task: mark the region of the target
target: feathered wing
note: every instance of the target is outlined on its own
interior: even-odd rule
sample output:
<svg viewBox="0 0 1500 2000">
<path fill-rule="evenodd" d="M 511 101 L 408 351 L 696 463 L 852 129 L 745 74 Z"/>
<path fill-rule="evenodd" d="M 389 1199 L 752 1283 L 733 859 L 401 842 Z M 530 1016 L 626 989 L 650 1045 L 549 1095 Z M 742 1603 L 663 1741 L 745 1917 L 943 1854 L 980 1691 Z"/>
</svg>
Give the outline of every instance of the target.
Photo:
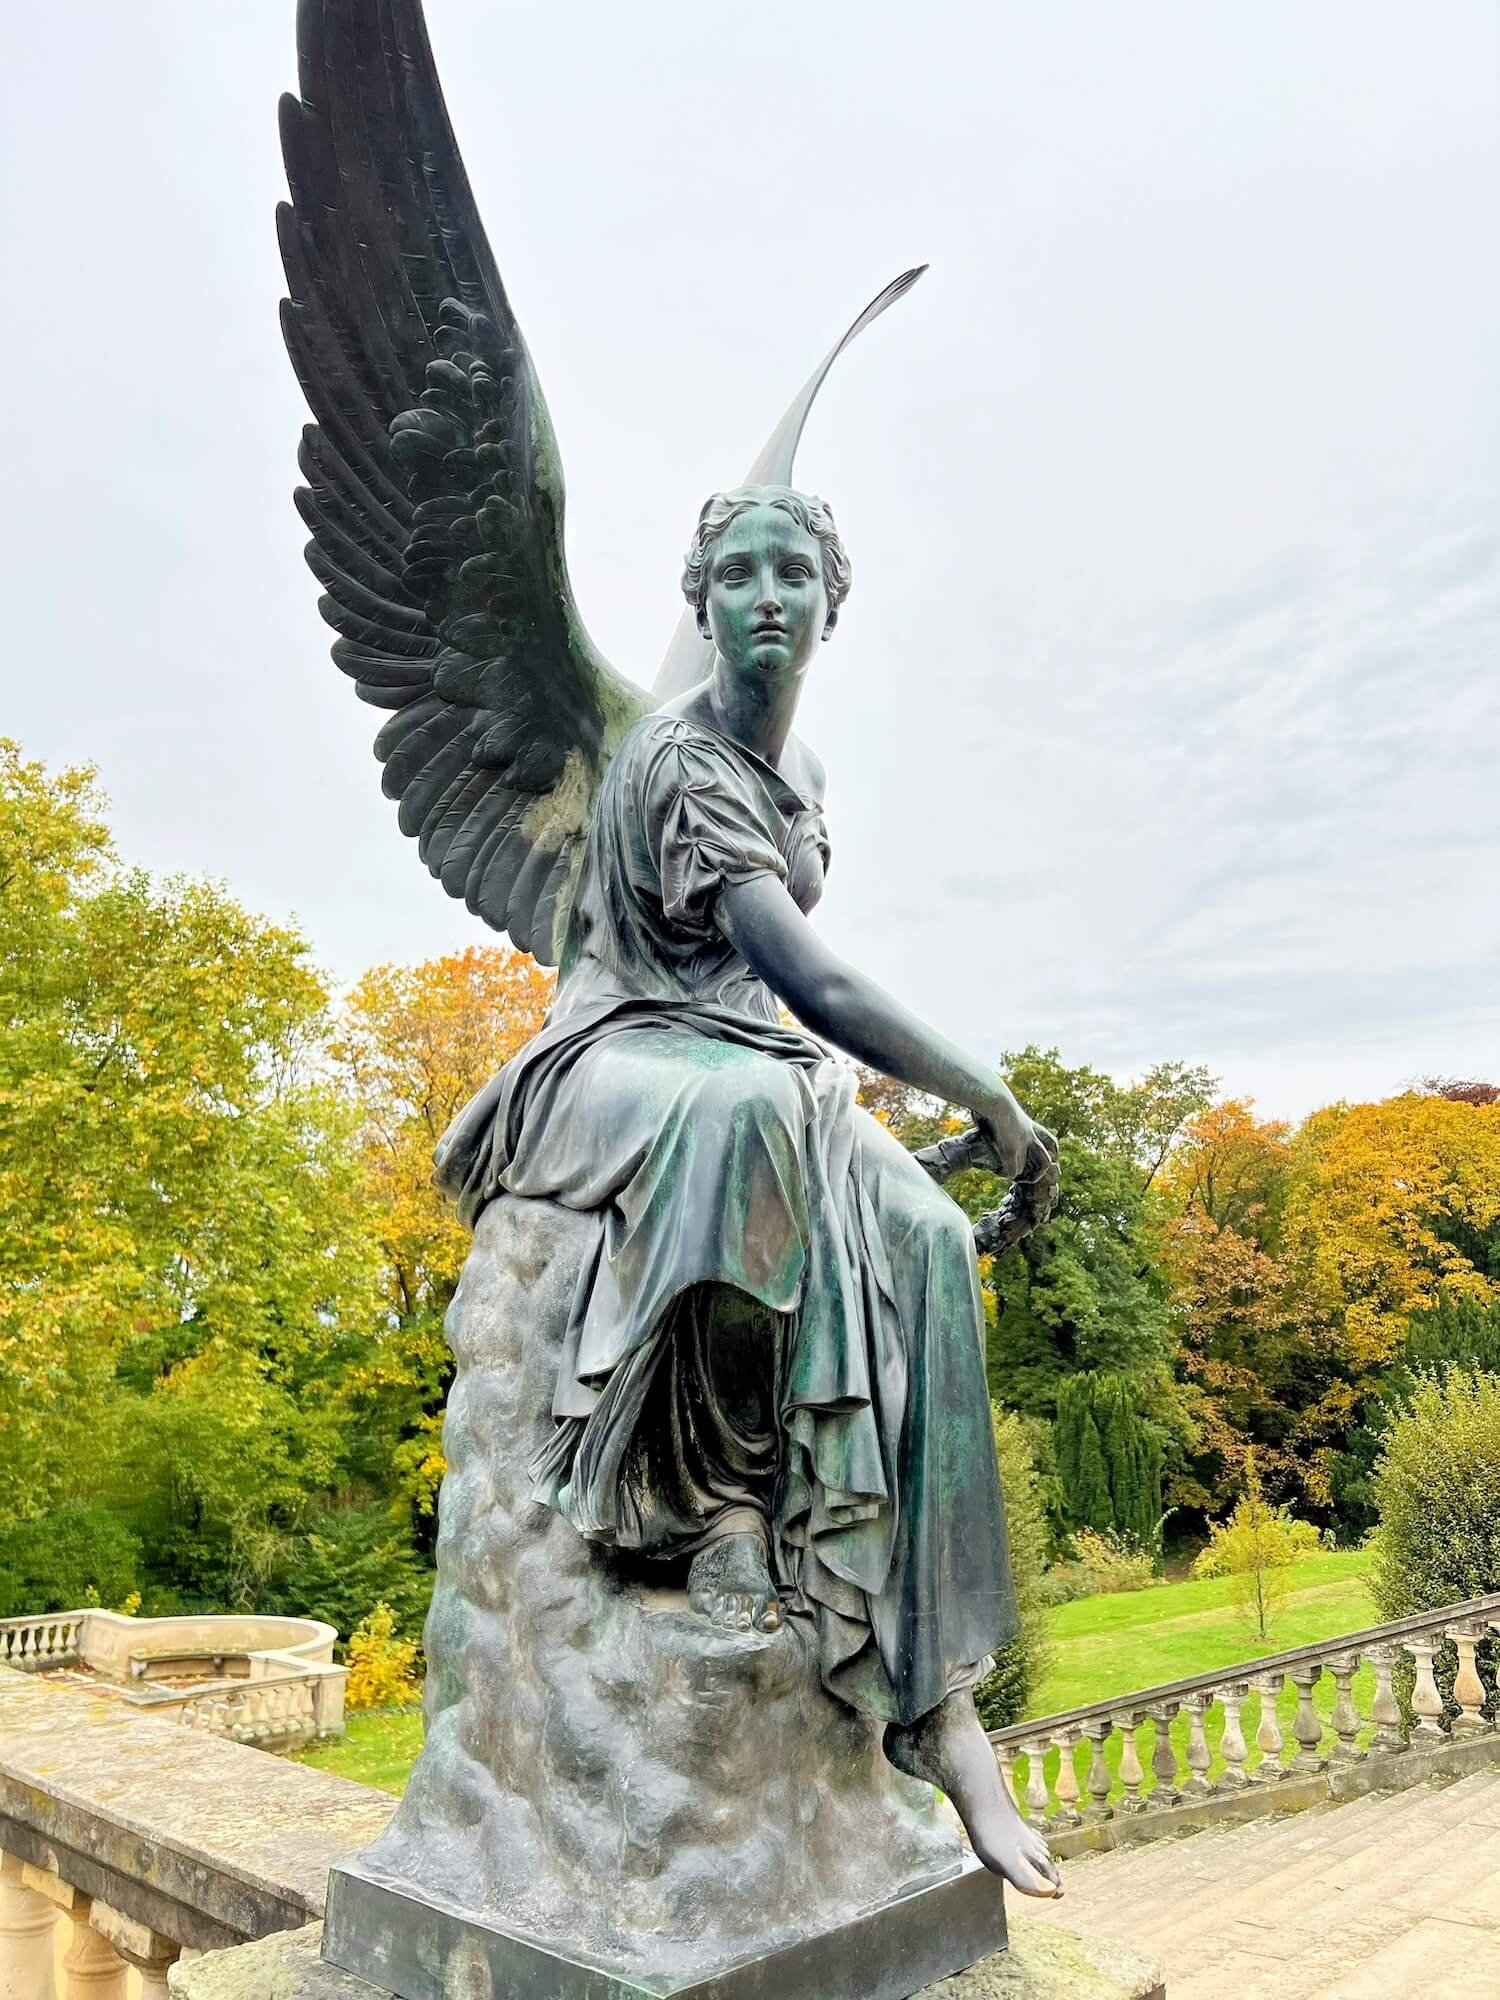
<svg viewBox="0 0 1500 2000">
<path fill-rule="evenodd" d="M 375 738 L 386 794 L 399 801 L 399 824 L 446 890 L 545 964 L 558 962 L 592 806 L 609 756 L 649 700 L 593 647 L 572 599 L 563 549 L 563 474 L 540 385 L 493 260 L 443 103 L 419 0 L 301 0 L 298 16 L 299 96 L 281 99 L 281 134 L 291 199 L 277 214 L 290 297 L 282 306 L 287 347 L 317 422 L 304 429 L 297 505 L 312 534 L 306 558 L 322 585 L 321 613 L 339 634 L 332 654 L 363 700 L 392 713 Z"/>
</svg>

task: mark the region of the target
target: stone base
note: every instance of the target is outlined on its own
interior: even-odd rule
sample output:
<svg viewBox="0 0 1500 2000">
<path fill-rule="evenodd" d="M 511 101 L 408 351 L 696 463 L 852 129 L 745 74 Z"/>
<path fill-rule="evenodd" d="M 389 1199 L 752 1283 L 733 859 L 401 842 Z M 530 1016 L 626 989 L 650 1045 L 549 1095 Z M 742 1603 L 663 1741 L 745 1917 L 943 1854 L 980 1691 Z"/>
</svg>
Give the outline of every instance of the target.
<svg viewBox="0 0 1500 2000">
<path fill-rule="evenodd" d="M 1070 1933 L 1020 1919 L 1013 1923 L 1009 1948 L 926 1990 L 919 2000 L 1167 2000 L 1160 1972 L 1137 1953 L 1083 1941 Z M 168 1982 L 173 2000 L 380 2000 L 377 1989 L 321 1958 L 321 1926 L 315 1925 L 173 1967 Z M 857 1990 L 837 1983 L 823 1988 L 818 2000 L 841 2000 Z M 510 2000 L 510 1989 L 494 1988 L 490 2000 Z M 454 1994 L 484 1993 L 485 1987 L 459 1987 Z"/>
<path fill-rule="evenodd" d="M 324 1934 L 325 1959 L 400 2000 L 440 2000 L 461 1992 L 519 2000 L 907 2000 L 940 1979 L 1006 1947 L 1006 1921 L 1001 1884 L 971 1858 L 950 1879 L 867 1910 L 834 1928 L 781 1942 L 776 1948 L 727 1961 L 710 1950 L 696 1969 L 654 1976 L 635 1961 L 628 1968 L 559 1953 L 469 1914 L 454 1912 L 367 1878 L 355 1862 L 331 1874 Z"/>
</svg>

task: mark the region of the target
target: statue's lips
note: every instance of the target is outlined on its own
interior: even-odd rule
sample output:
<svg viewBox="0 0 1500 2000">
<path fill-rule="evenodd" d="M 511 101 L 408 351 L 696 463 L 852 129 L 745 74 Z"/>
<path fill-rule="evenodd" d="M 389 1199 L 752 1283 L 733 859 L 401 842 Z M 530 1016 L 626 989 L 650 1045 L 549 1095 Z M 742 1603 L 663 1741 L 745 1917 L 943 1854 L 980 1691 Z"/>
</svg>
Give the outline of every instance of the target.
<svg viewBox="0 0 1500 2000">
<path fill-rule="evenodd" d="M 753 641 L 758 642 L 773 640 L 784 642 L 787 637 L 786 629 L 778 626 L 760 626 L 752 629 L 751 637 Z"/>
</svg>

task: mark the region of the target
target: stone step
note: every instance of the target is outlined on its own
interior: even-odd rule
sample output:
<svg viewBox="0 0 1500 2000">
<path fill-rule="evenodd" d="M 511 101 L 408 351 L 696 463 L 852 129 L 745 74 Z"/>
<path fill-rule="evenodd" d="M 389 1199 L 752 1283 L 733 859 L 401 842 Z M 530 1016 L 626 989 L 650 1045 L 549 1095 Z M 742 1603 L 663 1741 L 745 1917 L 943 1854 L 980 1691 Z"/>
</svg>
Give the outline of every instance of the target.
<svg viewBox="0 0 1500 2000">
<path fill-rule="evenodd" d="M 1249 1868 L 1259 1880 L 1288 1864 L 1303 1868 L 1310 1849 L 1325 1849 L 1333 1837 L 1355 1846 L 1365 1841 L 1364 1824 L 1389 1803 L 1392 1794 L 1372 1794 L 1345 1804 L 1328 1805 L 1155 1843 L 1093 1859 L 1062 1864 L 1065 1887 L 1060 1923 L 1086 1911 L 1090 1921 L 1121 1911 L 1133 1922 L 1143 1921 L 1143 1906 L 1164 1891 L 1171 1900 L 1158 1904 L 1164 1923 L 1182 1910 L 1185 1895 L 1209 1891 L 1217 1881 L 1234 1887 L 1245 1882 Z"/>
<path fill-rule="evenodd" d="M 1232 1991 L 1238 2000 L 1308 2000 L 1341 1975 L 1382 1954 L 1445 1901 L 1450 1880 L 1467 1895 L 1483 1895 L 1500 1868 L 1500 1844 L 1493 1830 L 1475 1827 L 1473 1816 L 1493 1802 L 1494 1793 L 1464 1784 L 1423 1800 L 1426 1812 L 1389 1813 L 1369 1822 L 1356 1849 L 1341 1840 L 1336 1857 L 1312 1851 L 1305 1866 L 1227 1897 L 1198 1896 L 1199 1907 L 1170 1926 L 1153 1929 L 1149 1949 L 1167 1963 L 1174 2000 L 1205 2000 Z M 1121 1922 L 1116 1929 L 1138 1943 L 1141 1935 Z M 1447 1990 L 1433 1984 L 1420 1989 L 1435 1994 Z M 1476 1862 L 1477 1848 L 1490 1850 Z"/>
<path fill-rule="evenodd" d="M 1092 1908 L 1105 1897 L 1133 1904 L 1143 1888 L 1160 1883 L 1181 1881 L 1185 1872 L 1197 1877 L 1217 1872 L 1232 1873 L 1236 1856 L 1250 1849 L 1263 1860 L 1324 1837 L 1321 1829 L 1330 1816 L 1338 1815 L 1340 1828 L 1353 1830 L 1360 1820 L 1379 1809 L 1390 1794 L 1371 1794 L 1342 1804 L 1328 1804 L 1141 1844 L 1096 1856 L 1081 1856 L 1062 1864 L 1065 1884 Z"/>
<path fill-rule="evenodd" d="M 1308 2000 L 1393 2000 L 1393 1996 L 1421 1995 L 1446 2000 L 1494 2000 L 1500 1986 L 1500 1919 L 1497 1909 L 1489 1929 L 1437 1919 L 1424 1920 L 1330 1984 L 1317 1988 Z"/>
<path fill-rule="evenodd" d="M 1425 1842 L 1454 1824 L 1460 1825 L 1489 1798 L 1487 1793 L 1474 1789 L 1494 1783 L 1494 1774 L 1486 1771 L 1437 1789 L 1424 1785 L 1409 1792 L 1384 1796 L 1384 1810 L 1342 1822 L 1338 1808 L 1301 1848 L 1281 1851 L 1274 1867 L 1261 1868 L 1253 1842 L 1242 1843 L 1234 1859 L 1238 1887 L 1226 1880 L 1224 1893 L 1212 1896 L 1220 1929 L 1250 1910 L 1278 1912 L 1282 1907 L 1315 1910 L 1318 1896 L 1350 1879 L 1365 1884 L 1382 1857 L 1404 1855 L 1406 1842 L 1413 1837 Z M 1181 1934 L 1197 1931 L 1199 1919 L 1181 1897 L 1175 1909 L 1150 1913 L 1131 1927 L 1133 1936 L 1166 1953 Z M 1203 1903 L 1212 1892 L 1208 1882 L 1200 1878 L 1191 1901 Z"/>
</svg>

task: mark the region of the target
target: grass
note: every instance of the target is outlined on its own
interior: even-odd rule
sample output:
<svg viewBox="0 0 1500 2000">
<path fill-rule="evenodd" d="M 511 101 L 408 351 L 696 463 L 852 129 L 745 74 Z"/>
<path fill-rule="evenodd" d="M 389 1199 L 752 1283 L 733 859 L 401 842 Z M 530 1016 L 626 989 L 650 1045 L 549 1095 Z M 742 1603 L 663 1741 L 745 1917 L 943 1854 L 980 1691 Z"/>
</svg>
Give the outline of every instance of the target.
<svg viewBox="0 0 1500 2000">
<path fill-rule="evenodd" d="M 347 1715 L 345 1736 L 324 1742 L 298 1754 L 294 1760 L 399 1796 L 404 1792 L 412 1766 L 422 1746 L 423 1728 L 420 1708 L 358 1712 Z"/>
<path fill-rule="evenodd" d="M 1031 1716 L 1055 1714 L 1355 1631 L 1379 1621 L 1364 1578 L 1371 1559 L 1366 1551 L 1320 1553 L 1294 1564 L 1286 1603 L 1267 1641 L 1261 1642 L 1231 1610 L 1227 1578 L 1170 1583 L 1139 1592 L 1097 1596 L 1057 1607 L 1053 1614 L 1054 1663 L 1028 1708 Z M 1246 1768 L 1254 1770 L 1262 1757 L 1253 1740 L 1260 1722 L 1261 1696 L 1253 1692 L 1242 1708 L 1241 1726 L 1250 1750 Z M 1277 1717 L 1286 1744 L 1293 1749 L 1292 1722 L 1298 1707 L 1297 1692 L 1289 1683 L 1278 1698 Z M 1315 1691 L 1316 1706 L 1324 1721 L 1323 1753 L 1336 1741 L 1326 1724 L 1337 1694 L 1327 1674 Z M 1352 1683 L 1356 1709 L 1367 1717 L 1374 1690 L 1373 1670 L 1362 1664 Z M 1217 1708 L 1207 1718 L 1206 1736 L 1213 1758 L 1210 1776 L 1225 1768 L 1219 1752 L 1223 1718 Z M 1157 1725 L 1145 1721 L 1137 1734 L 1138 1756 L 1149 1775 Z M 1169 1730 L 1182 1773 L 1189 1734 L 1189 1718 L 1180 1714 Z M 1092 1746 L 1083 1742 L 1073 1756 L 1085 1803 Z M 1117 1774 L 1123 1740 L 1116 1734 L 1104 1746 L 1111 1776 Z M 1049 1784 L 1055 1783 L 1060 1754 L 1054 1746 L 1044 1758 Z M 1030 1761 L 1022 1756 L 1015 1776 L 1018 1791 L 1025 1787 Z M 1373 1724 L 1365 1723 L 1360 1741 L 1373 1734 Z M 1124 1789 L 1116 1782 L 1111 1797 L 1122 1798 Z"/>
<path fill-rule="evenodd" d="M 1369 1559 L 1365 1552 L 1335 1552 L 1308 1557 L 1293 1567 L 1290 1594 L 1268 1642 L 1259 1643 L 1231 1611 L 1227 1579 L 1169 1583 L 1140 1592 L 1097 1596 L 1057 1607 L 1053 1614 L 1054 1665 L 1029 1708 L 1034 1717 L 1056 1713 L 1360 1629 L 1377 1621 L 1364 1581 Z M 422 1743 L 422 1714 L 414 1709 L 351 1713 L 345 1736 L 301 1753 L 297 1760 L 400 1796 Z M 1289 1686 L 1279 1699 L 1278 1716 L 1289 1745 L 1297 1699 Z M 1374 1675 L 1362 1666 L 1354 1684 L 1356 1705 L 1368 1714 Z M 1251 1744 L 1259 1721 L 1259 1696 L 1249 1698 L 1241 1722 Z M 1155 1726 L 1147 1723 L 1138 1734 L 1139 1753 L 1148 1770 Z M 1188 1721 L 1181 1717 L 1172 1725 L 1172 1738 L 1181 1759 L 1188 1739 Z M 1326 1676 L 1316 1699 L 1325 1718 L 1333 1706 L 1334 1690 Z M 1207 1723 L 1210 1747 L 1217 1753 L 1221 1724 L 1216 1711 Z M 1090 1750 L 1085 1744 L 1075 1753 L 1081 1784 L 1088 1769 Z M 1116 1736 L 1105 1749 L 1112 1773 L 1118 1766 L 1120 1741 Z M 1054 1748 L 1047 1757 L 1048 1778 L 1055 1778 L 1058 1755 Z M 1024 1786 L 1027 1760 L 1021 1758 L 1017 1780 Z"/>
<path fill-rule="evenodd" d="M 1338 1551 L 1309 1556 L 1291 1567 L 1291 1592 L 1268 1641 L 1262 1642 L 1232 1612 L 1228 1578 L 1168 1583 L 1137 1592 L 1096 1596 L 1056 1607 L 1051 1618 L 1055 1661 L 1029 1708 L 1032 1715 L 1053 1714 L 1360 1629 L 1378 1621 L 1364 1581 L 1370 1558 L 1367 1551 Z"/>
</svg>

